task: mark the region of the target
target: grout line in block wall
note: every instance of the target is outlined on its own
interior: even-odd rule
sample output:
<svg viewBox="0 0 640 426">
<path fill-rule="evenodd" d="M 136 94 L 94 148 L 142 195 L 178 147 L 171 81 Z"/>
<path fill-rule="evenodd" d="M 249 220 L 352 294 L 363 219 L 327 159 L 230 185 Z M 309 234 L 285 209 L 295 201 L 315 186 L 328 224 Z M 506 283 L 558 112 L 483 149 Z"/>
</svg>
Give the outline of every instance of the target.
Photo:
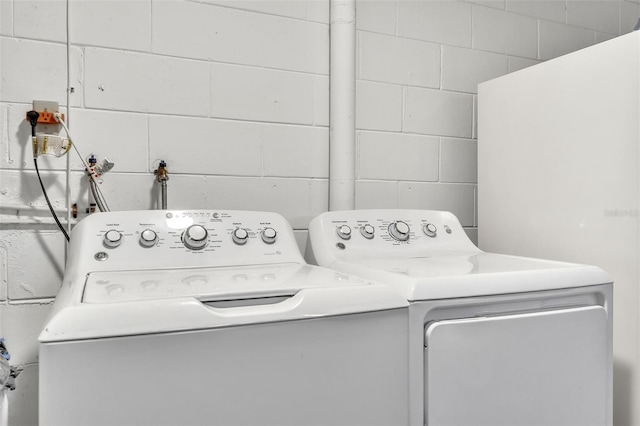
<svg viewBox="0 0 640 426">
<path fill-rule="evenodd" d="M 214 99 L 213 95 L 214 87 L 213 65 L 214 64 L 210 63 L 209 62 L 209 99 L 208 97 L 209 112 L 207 116 L 208 118 L 212 118 L 213 114 L 214 104 L 213 106 Z"/>
<path fill-rule="evenodd" d="M 473 43 L 474 37 L 473 38 L 474 30 L 473 32 L 474 26 L 474 6 L 472 3 L 471 7 L 470 16 L 470 23 L 469 21 L 470 28 L 470 32 L 469 32 L 471 40 L 470 39 L 469 48 L 472 50 L 477 50 L 474 47 Z"/>
<path fill-rule="evenodd" d="M 154 165 L 152 164 L 151 153 L 151 132 L 149 115 L 145 114 L 146 119 L 147 143 L 147 147 L 146 151 L 147 157 L 148 172 L 152 172 L 154 169 Z"/>
<path fill-rule="evenodd" d="M 356 130 L 355 142 L 356 146 L 356 154 L 355 159 L 356 157 L 355 170 L 355 179 L 357 180 L 361 178 L 360 175 L 360 159 L 361 143 L 361 139 L 362 131 L 358 130 Z"/>
<path fill-rule="evenodd" d="M 474 190 L 474 226 L 477 227 L 478 225 L 478 187 L 476 183 Z"/>
<path fill-rule="evenodd" d="M 254 120 L 248 119 L 241 119 L 210 116 L 212 117 L 202 116 L 180 115 L 172 113 L 152 112 L 125 110 L 115 110 L 104 108 L 71 107 L 76 111 L 80 110 L 90 112 L 100 112 L 110 114 L 125 114 L 138 115 L 150 118 L 151 117 L 179 118 L 191 119 L 212 120 L 224 122 L 234 122 L 281 127 L 279 126 L 317 129 L 328 129 L 328 125 L 313 124 L 305 123 L 292 123 Z M 25 108 L 25 111 L 31 107 L 31 103 L 15 102 L 2 102 L 0 104 L 5 106 L 12 105 Z M 8 121 L 8 112 L 7 119 Z"/>
<path fill-rule="evenodd" d="M 148 51 L 150 54 L 153 50 L 153 36 L 154 32 L 153 31 L 153 27 L 154 5 L 154 1 L 150 0 L 150 4 L 149 23 L 149 38 Z"/>
<path fill-rule="evenodd" d="M 392 86 L 401 86 L 409 88 L 427 89 L 436 90 L 440 90 L 439 84 L 438 82 L 438 86 L 430 86 L 413 84 L 403 83 L 391 82 L 389 81 L 377 80 L 369 78 L 357 78 L 358 81 L 375 83 L 387 85 Z M 455 92 L 458 93 L 472 93 L 470 92 Z M 454 92 L 456 91 L 450 90 L 448 90 Z"/>
<path fill-rule="evenodd" d="M 187 118 L 195 119 L 210 120 L 233 122 L 248 123 L 279 126 L 287 126 L 308 128 L 327 129 L 329 125 L 322 125 L 310 123 L 281 122 L 271 121 L 264 121 L 248 119 L 244 119 L 224 117 L 208 116 L 202 115 L 198 116 L 190 115 L 182 115 L 173 113 L 155 112 L 128 110 L 115 110 L 104 108 L 82 108 L 74 107 L 74 109 L 80 109 L 88 111 L 121 114 L 134 114 L 152 117 L 156 116 L 159 117 Z"/>
<path fill-rule="evenodd" d="M 330 25 L 330 22 L 321 22 L 313 20 L 308 19 L 309 14 L 307 9 L 307 15 L 303 18 L 285 15 L 281 15 L 273 13 L 251 9 L 236 7 L 228 5 L 216 4 L 209 4 L 205 3 L 201 0 L 185 0 L 188 2 L 210 7 L 215 7 L 233 10 L 259 15 L 269 16 L 278 18 L 287 19 L 308 23 L 322 25 Z M 330 14 L 329 19 L 330 21 Z"/>
<path fill-rule="evenodd" d="M 537 44 L 537 57 L 536 59 L 540 60 L 541 56 L 541 21 L 542 20 L 538 19 L 536 28 L 537 32 L 537 40 L 536 38 Z"/>
<path fill-rule="evenodd" d="M 442 90 L 443 86 L 444 74 L 444 45 L 440 45 L 440 72 L 439 85 L 438 89 Z"/>
<path fill-rule="evenodd" d="M 442 156 L 443 148 L 442 150 L 443 138 L 439 136 L 438 151 L 438 178 L 437 182 L 442 183 L 441 179 L 442 171 Z"/>
<path fill-rule="evenodd" d="M 400 133 L 404 133 L 405 122 L 406 116 L 405 117 L 406 111 L 406 105 L 408 94 L 408 90 L 406 86 L 402 86 L 402 99 L 401 120 Z"/>
<path fill-rule="evenodd" d="M 394 34 L 395 36 L 399 36 L 398 31 L 399 33 L 399 5 L 398 0 L 396 0 L 395 3 L 395 15 L 394 30 Z"/>
<path fill-rule="evenodd" d="M 134 54 L 179 60 L 191 62 L 195 62 L 211 64 L 217 64 L 241 67 L 254 68 L 264 70 L 269 70 L 297 74 L 328 77 L 328 69 L 324 72 L 319 72 L 278 68 L 273 66 L 257 64 L 248 64 L 202 58 L 187 57 L 152 51 L 132 50 L 124 50 L 120 48 L 86 44 L 77 44 L 72 44 L 73 47 L 110 51 L 118 53 Z M 64 43 L 58 43 L 33 39 L 24 39 L 26 40 L 47 43 L 59 44 L 64 45 Z"/>
<path fill-rule="evenodd" d="M 260 176 L 264 178 L 265 176 L 265 148 L 264 146 L 262 134 L 260 134 L 259 139 L 260 159 Z"/>
</svg>

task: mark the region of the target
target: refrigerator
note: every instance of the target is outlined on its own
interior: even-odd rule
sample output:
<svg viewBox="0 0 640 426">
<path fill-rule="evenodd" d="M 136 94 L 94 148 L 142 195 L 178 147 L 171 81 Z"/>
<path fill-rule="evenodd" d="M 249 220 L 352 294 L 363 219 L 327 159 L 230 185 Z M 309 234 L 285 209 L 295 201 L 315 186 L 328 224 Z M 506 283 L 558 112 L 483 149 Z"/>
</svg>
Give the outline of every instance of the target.
<svg viewBox="0 0 640 426">
<path fill-rule="evenodd" d="M 614 280 L 614 351 L 613 424 L 618 425 L 640 425 L 640 241 L 639 236 L 640 194 L 640 32 L 634 32 L 481 84 L 478 93 L 478 239 L 480 248 L 486 251 L 568 261 L 596 265 L 608 272 Z"/>
</svg>

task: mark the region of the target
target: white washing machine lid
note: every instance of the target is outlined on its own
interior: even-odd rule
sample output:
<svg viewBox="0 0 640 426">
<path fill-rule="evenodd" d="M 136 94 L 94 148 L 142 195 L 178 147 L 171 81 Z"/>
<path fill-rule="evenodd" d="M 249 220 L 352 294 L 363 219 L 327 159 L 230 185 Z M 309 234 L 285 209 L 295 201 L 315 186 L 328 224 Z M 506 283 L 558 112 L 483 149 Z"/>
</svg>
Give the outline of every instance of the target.
<svg viewBox="0 0 640 426">
<path fill-rule="evenodd" d="M 65 283 L 56 301 L 53 312 L 39 339 L 42 343 L 87 339 L 194 330 L 250 324 L 306 319 L 401 308 L 408 307 L 407 301 L 388 286 L 371 283 L 367 280 L 324 268 L 294 263 L 235 267 L 171 269 L 147 271 L 126 271 L 94 272 L 87 275 L 84 285 Z"/>
<path fill-rule="evenodd" d="M 125 302 L 184 297 L 194 297 L 200 300 L 215 301 L 239 299 L 250 299 L 293 295 L 302 289 L 322 286 L 328 288 L 347 285 L 363 285 L 367 282 L 360 278 L 303 266 L 298 263 L 278 264 L 232 267 L 173 269 L 142 271 L 104 271 L 88 273 L 81 302 L 97 304 Z"/>
<path fill-rule="evenodd" d="M 331 267 L 345 272 L 359 275 L 366 278 L 389 284 L 398 290 L 408 301 L 429 300 L 516 293 L 578 287 L 611 283 L 610 277 L 599 267 L 481 252 L 464 252 L 444 251 L 433 253 L 429 256 L 410 258 L 371 258 L 348 262 L 336 261 Z"/>
</svg>

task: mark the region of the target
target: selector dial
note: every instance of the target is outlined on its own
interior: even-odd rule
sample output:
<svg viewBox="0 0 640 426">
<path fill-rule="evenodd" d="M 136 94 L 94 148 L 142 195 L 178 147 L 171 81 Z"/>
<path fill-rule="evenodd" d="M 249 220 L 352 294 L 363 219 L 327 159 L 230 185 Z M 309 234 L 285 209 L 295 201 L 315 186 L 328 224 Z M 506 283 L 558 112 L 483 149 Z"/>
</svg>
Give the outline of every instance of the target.
<svg viewBox="0 0 640 426">
<path fill-rule="evenodd" d="M 408 224 L 402 221 L 397 221 L 390 224 L 388 228 L 389 234 L 395 239 L 399 241 L 407 241 L 410 236 L 410 228 Z"/>
<path fill-rule="evenodd" d="M 104 236 L 103 242 L 106 247 L 111 248 L 115 248 L 119 246 L 122 242 L 122 234 L 118 231 L 113 229 L 108 231 L 107 231 Z"/>
<path fill-rule="evenodd" d="M 156 232 L 150 229 L 145 229 L 140 235 L 139 242 L 143 247 L 148 248 L 152 247 L 156 244 L 158 240 L 158 236 Z"/>
<path fill-rule="evenodd" d="M 375 229 L 372 225 L 368 224 L 365 225 L 360 227 L 360 231 L 363 236 L 368 239 L 373 239 L 375 231 Z"/>
<path fill-rule="evenodd" d="M 262 231 L 261 236 L 261 238 L 265 244 L 273 244 L 276 240 L 277 233 L 274 228 L 267 227 Z"/>
<path fill-rule="evenodd" d="M 249 235 L 247 231 L 245 229 L 241 228 L 237 228 L 233 231 L 232 235 L 232 239 L 236 244 L 241 245 L 245 245 L 248 240 Z"/>
<path fill-rule="evenodd" d="M 437 233 L 437 228 L 434 224 L 430 223 L 423 225 L 423 231 L 427 236 L 431 237 L 435 237 Z"/>
<path fill-rule="evenodd" d="M 207 245 L 208 239 L 208 232 L 203 226 L 199 225 L 192 225 L 184 231 L 182 240 L 184 245 L 188 248 L 192 250 L 198 250 L 202 249 Z"/>
<path fill-rule="evenodd" d="M 337 233 L 340 238 L 344 240 L 347 240 L 351 238 L 351 228 L 347 225 L 342 225 L 337 228 Z"/>
</svg>

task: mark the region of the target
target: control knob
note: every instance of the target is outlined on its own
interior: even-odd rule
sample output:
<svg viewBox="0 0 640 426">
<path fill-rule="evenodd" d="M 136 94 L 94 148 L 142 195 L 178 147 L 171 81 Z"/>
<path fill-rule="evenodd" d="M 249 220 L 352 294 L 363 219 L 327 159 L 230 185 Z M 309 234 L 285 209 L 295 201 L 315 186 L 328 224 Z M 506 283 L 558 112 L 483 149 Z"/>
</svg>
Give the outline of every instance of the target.
<svg viewBox="0 0 640 426">
<path fill-rule="evenodd" d="M 156 232 L 150 229 L 145 229 L 140 235 L 139 241 L 140 245 L 146 248 L 148 248 L 152 247 L 156 244 L 158 240 L 158 236 Z"/>
<path fill-rule="evenodd" d="M 208 241 L 208 232 L 203 226 L 199 225 L 192 225 L 185 230 L 183 234 L 183 244 L 188 248 L 192 250 L 198 250 L 203 249 L 206 245 Z"/>
<path fill-rule="evenodd" d="M 122 242 L 122 235 L 119 231 L 112 229 L 105 233 L 103 241 L 104 245 L 109 248 L 115 248 L 119 246 Z"/>
<path fill-rule="evenodd" d="M 410 236 L 410 228 L 408 224 L 402 221 L 398 221 L 389 225 L 388 230 L 390 235 L 395 239 L 399 241 L 407 241 Z"/>
<path fill-rule="evenodd" d="M 427 236 L 431 237 L 435 237 L 437 233 L 437 228 L 434 224 L 430 223 L 423 225 L 423 231 Z"/>
<path fill-rule="evenodd" d="M 248 240 L 249 235 L 247 231 L 248 230 L 246 230 L 242 228 L 236 228 L 232 233 L 232 238 L 233 242 L 239 245 L 245 245 Z"/>
<path fill-rule="evenodd" d="M 362 235 L 363 236 L 368 239 L 373 239 L 375 231 L 375 229 L 372 225 L 368 224 L 367 224 L 359 228 Z"/>
<path fill-rule="evenodd" d="M 337 228 L 337 233 L 340 238 L 344 240 L 349 240 L 351 237 L 351 228 L 347 225 L 342 225 Z"/>
<path fill-rule="evenodd" d="M 262 231 L 261 236 L 261 238 L 265 244 L 273 244 L 276 240 L 277 233 L 274 228 L 267 227 Z"/>
</svg>

